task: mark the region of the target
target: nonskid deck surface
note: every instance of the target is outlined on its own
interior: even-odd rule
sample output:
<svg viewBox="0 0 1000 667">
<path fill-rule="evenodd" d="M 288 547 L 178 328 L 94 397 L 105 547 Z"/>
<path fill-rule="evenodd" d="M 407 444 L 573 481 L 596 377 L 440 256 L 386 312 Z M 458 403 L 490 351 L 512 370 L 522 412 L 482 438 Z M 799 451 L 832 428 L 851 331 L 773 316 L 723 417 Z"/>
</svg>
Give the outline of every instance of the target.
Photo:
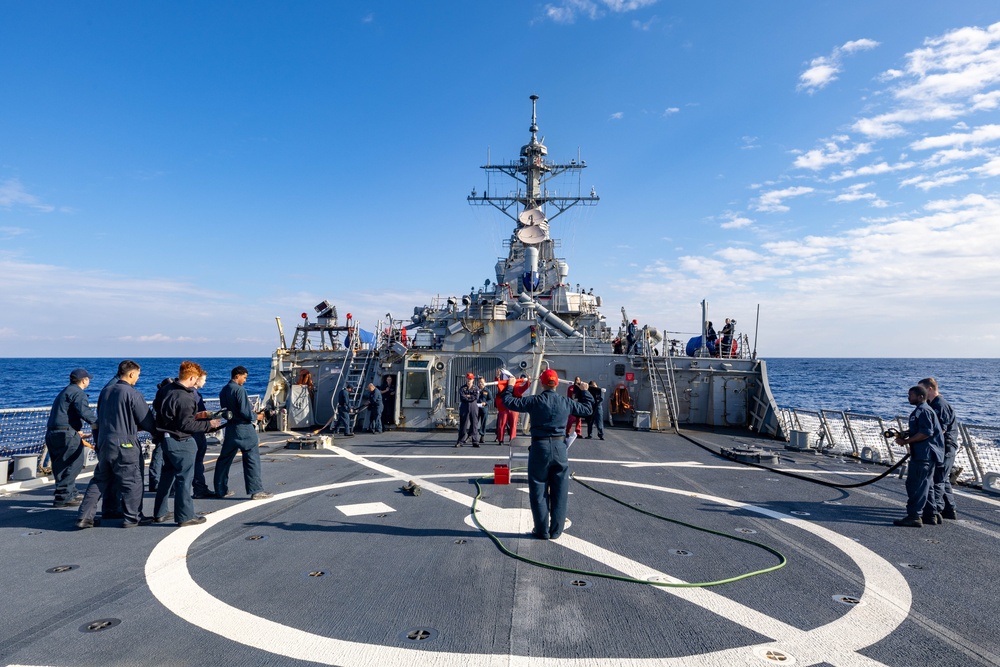
<svg viewBox="0 0 1000 667">
<path fill-rule="evenodd" d="M 245 498 L 238 462 L 232 473 L 233 499 L 194 501 L 210 520 L 201 527 L 153 526 L 121 531 L 117 520 L 84 532 L 74 529 L 75 511 L 51 509 L 51 486 L 0 496 L 0 531 L 4 603 L 0 608 L 0 665 L 572 665 L 702 665 L 825 664 L 835 665 L 998 664 L 1000 645 L 990 612 L 1000 567 L 993 556 L 1000 545 L 1000 502 L 976 492 L 960 496 L 962 521 L 921 529 L 893 528 L 890 520 L 902 514 L 903 482 L 894 476 L 862 489 L 839 491 L 744 466 L 713 455 L 676 436 L 611 428 L 605 440 L 577 440 L 570 452 L 576 476 L 637 508 L 772 546 L 789 558 L 784 569 L 718 587 L 663 588 L 541 568 L 506 556 L 469 519 L 476 480 L 507 459 L 507 446 L 454 449 L 454 432 L 389 433 L 336 440 L 335 451 L 294 451 L 281 448 L 287 435 L 267 434 L 262 478 L 275 498 L 259 502 Z M 524 476 L 516 473 L 508 486 L 484 483 L 479 519 L 511 549 L 531 559 L 579 570 L 697 582 L 714 581 L 773 566 L 778 558 L 759 548 L 647 516 L 572 483 L 568 529 L 555 541 L 533 540 Z M 783 453 L 780 466 L 836 482 L 856 482 L 883 469 L 809 455 Z M 746 436 L 696 432 L 688 434 L 715 447 L 750 441 Z M 405 495 L 399 488 L 411 479 L 423 487 L 420 496 Z M 109 619 L 107 630 L 85 631 L 93 622 Z"/>
</svg>

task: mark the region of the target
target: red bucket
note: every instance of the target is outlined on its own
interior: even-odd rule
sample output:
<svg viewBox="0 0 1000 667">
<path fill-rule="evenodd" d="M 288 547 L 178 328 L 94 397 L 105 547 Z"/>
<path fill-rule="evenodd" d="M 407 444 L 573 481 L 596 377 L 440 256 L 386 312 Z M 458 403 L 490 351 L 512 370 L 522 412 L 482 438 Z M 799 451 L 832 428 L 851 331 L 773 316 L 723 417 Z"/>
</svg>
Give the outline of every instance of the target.
<svg viewBox="0 0 1000 667">
<path fill-rule="evenodd" d="M 510 470 L 507 464 L 496 464 L 494 467 L 494 484 L 503 484 L 505 485 L 510 483 Z"/>
</svg>

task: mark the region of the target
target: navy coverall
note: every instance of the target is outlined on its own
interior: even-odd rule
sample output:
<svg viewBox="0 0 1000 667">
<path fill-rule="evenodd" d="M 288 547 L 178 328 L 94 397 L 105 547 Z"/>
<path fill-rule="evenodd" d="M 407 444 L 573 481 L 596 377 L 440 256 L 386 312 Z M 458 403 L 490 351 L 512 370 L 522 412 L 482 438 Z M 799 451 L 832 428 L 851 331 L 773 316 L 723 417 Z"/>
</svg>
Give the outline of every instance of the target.
<svg viewBox="0 0 1000 667">
<path fill-rule="evenodd" d="M 377 388 L 370 391 L 368 408 L 369 412 L 368 431 L 375 433 L 382 433 L 382 422 L 383 400 L 380 392 Z"/>
<path fill-rule="evenodd" d="M 471 436 L 473 445 L 478 443 L 478 435 L 479 427 L 478 423 L 479 411 L 477 404 L 479 396 L 479 387 L 463 385 L 460 389 L 460 408 L 459 412 L 460 422 L 460 428 L 457 443 L 458 445 L 465 444 L 467 437 Z"/>
<path fill-rule="evenodd" d="M 154 417 L 141 393 L 126 381 L 119 379 L 116 383 L 102 390 L 98 418 L 98 436 L 97 440 L 98 466 L 85 494 L 83 502 L 80 507 L 79 520 L 94 520 L 98 498 L 103 496 L 107 499 L 114 494 L 116 485 L 121 495 L 121 504 L 124 526 L 137 525 L 142 515 L 143 475 L 143 458 L 138 436 L 139 429 L 155 434 Z"/>
<path fill-rule="evenodd" d="M 251 408 L 246 390 L 233 379 L 219 392 L 220 408 L 230 410 L 234 416 L 226 423 L 224 439 L 221 452 L 215 468 L 214 481 L 216 494 L 223 498 L 228 492 L 228 483 L 229 471 L 237 453 L 241 451 L 246 494 L 252 495 L 263 491 L 260 456 L 258 447 L 259 439 L 255 426 L 256 417 Z"/>
<path fill-rule="evenodd" d="M 937 513 L 943 513 L 946 509 L 954 512 L 956 507 L 955 500 L 950 478 L 959 447 L 955 434 L 956 430 L 956 418 L 950 405 L 942 396 L 938 395 L 928 404 L 938 418 L 944 436 L 945 452 L 943 463 L 943 478 L 939 489 L 935 489 L 935 505 Z"/>
<path fill-rule="evenodd" d="M 593 411 L 587 419 L 587 438 L 591 438 L 594 427 L 596 423 L 599 438 L 604 440 L 604 429 L 602 412 L 603 394 L 601 388 L 597 387 L 589 388 L 589 392 L 594 399 L 594 406 Z"/>
<path fill-rule="evenodd" d="M 85 450 L 78 432 L 82 430 L 84 422 L 94 424 L 98 419 L 89 406 L 89 399 L 86 393 L 74 382 L 60 392 L 53 403 L 46 428 L 45 441 L 51 457 L 52 473 L 55 481 L 54 504 L 58 507 L 64 507 L 68 503 L 75 500 L 78 495 L 75 482 L 83 467 L 85 459 Z"/>
<path fill-rule="evenodd" d="M 212 428 L 209 420 L 197 420 L 199 393 L 192 387 L 186 387 L 177 380 L 168 386 L 157 414 L 157 428 L 163 435 L 162 445 L 164 461 L 161 477 L 157 485 L 154 515 L 157 519 L 163 519 L 168 513 L 166 500 L 172 488 L 174 493 L 174 522 L 180 524 L 195 518 L 192 490 L 195 463 L 198 446 L 192 434 L 206 432 Z"/>
<path fill-rule="evenodd" d="M 910 444 L 911 456 L 905 485 L 908 497 L 907 508 L 907 515 L 911 517 L 935 514 L 937 499 L 933 489 L 942 483 L 945 453 L 943 433 L 937 417 L 926 402 L 917 405 L 909 417 L 908 436 L 911 437 L 919 433 L 926 434 L 928 438 Z"/>
<path fill-rule="evenodd" d="M 585 417 L 593 413 L 594 400 L 589 391 L 580 392 L 579 401 L 562 396 L 551 390 L 546 390 L 539 394 L 518 398 L 513 396 L 513 383 L 507 385 L 502 395 L 502 401 L 509 410 L 529 413 L 531 417 L 531 441 L 528 463 L 529 497 L 534 524 L 534 536 L 555 539 L 562 533 L 565 521 L 568 493 L 568 449 L 565 443 L 565 426 L 570 416 Z"/>
<path fill-rule="evenodd" d="M 345 436 L 352 435 L 350 398 L 349 393 L 346 387 L 342 387 L 337 394 L 337 419 L 336 426 L 334 430 L 335 433 L 342 429 Z"/>
</svg>

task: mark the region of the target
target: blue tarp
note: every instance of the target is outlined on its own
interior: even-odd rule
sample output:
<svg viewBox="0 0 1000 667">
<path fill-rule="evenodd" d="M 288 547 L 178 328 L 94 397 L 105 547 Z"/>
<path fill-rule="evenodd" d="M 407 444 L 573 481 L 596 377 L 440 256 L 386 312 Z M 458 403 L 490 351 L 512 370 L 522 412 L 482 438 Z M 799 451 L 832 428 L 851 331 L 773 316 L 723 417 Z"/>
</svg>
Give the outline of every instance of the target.
<svg viewBox="0 0 1000 667">
<path fill-rule="evenodd" d="M 693 357 L 698 349 L 702 346 L 702 336 L 691 337 L 687 343 L 686 350 L 687 356 Z M 708 350 L 711 355 L 715 355 L 716 351 L 715 343 L 708 341 Z"/>
<path fill-rule="evenodd" d="M 360 328 L 357 328 L 359 339 L 362 344 L 375 344 L 375 334 L 364 330 Z M 344 344 L 347 345 L 347 336 L 345 333 Z"/>
</svg>

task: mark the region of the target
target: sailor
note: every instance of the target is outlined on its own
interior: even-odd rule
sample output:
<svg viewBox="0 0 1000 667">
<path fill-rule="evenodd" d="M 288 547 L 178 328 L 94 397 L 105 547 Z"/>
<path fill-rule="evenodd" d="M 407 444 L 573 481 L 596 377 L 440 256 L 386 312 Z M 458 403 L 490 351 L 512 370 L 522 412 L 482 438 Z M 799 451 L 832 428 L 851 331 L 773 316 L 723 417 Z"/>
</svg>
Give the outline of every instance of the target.
<svg viewBox="0 0 1000 667">
<path fill-rule="evenodd" d="M 565 432 L 567 436 L 575 429 L 577 438 L 582 435 L 582 419 L 571 414 L 568 418 Z M 581 400 L 578 394 L 582 392 L 577 388 L 581 383 L 581 376 L 576 376 L 573 383 L 568 386 L 567 393 L 567 397 L 577 401 Z"/>
<path fill-rule="evenodd" d="M 367 431 L 371 433 L 382 433 L 382 418 L 383 406 L 382 395 L 373 383 L 369 383 L 368 388 L 368 400 L 366 404 L 368 408 L 368 418 Z"/>
<path fill-rule="evenodd" d="M 513 395 L 513 384 L 508 384 L 502 395 L 504 404 L 509 409 L 529 413 L 531 424 L 531 443 L 528 462 L 529 498 L 534 524 L 533 535 L 540 539 L 554 539 L 560 536 L 564 527 L 568 493 L 568 448 L 565 441 L 564 431 L 568 418 L 572 414 L 581 417 L 589 416 L 593 410 L 593 397 L 582 382 L 577 385 L 580 390 L 580 400 L 576 401 L 559 395 L 554 391 L 559 381 L 558 374 L 550 369 L 542 373 L 539 380 L 543 388 L 541 393 L 526 397 L 518 398 Z"/>
<path fill-rule="evenodd" d="M 123 519 L 121 508 L 121 493 L 112 475 L 111 483 L 108 491 L 102 495 L 101 519 Z M 100 414 L 102 403 L 112 388 L 118 381 L 121 368 L 121 363 L 119 369 L 100 391 L 97 403 L 97 414 Z M 99 434 L 99 421 L 92 425 L 93 444 L 97 450 L 100 441 Z M 100 456 L 98 456 L 98 461 L 94 474 L 101 468 Z M 140 478 L 145 479 L 144 461 Z M 99 524 L 100 519 L 95 518 L 95 525 Z M 155 432 L 151 437 L 156 438 Z"/>
<path fill-rule="evenodd" d="M 469 372 L 466 376 L 466 384 L 459 389 L 460 406 L 459 413 L 460 426 L 458 439 L 454 447 L 460 447 L 466 443 L 466 439 L 471 436 L 473 447 L 479 447 L 477 438 L 479 429 L 478 422 L 478 412 L 477 404 L 479 396 L 479 389 L 475 385 L 475 375 Z"/>
<path fill-rule="evenodd" d="M 485 434 L 486 424 L 488 417 L 489 405 L 491 397 L 490 392 L 486 385 L 486 381 L 484 377 L 480 376 L 477 380 L 479 394 L 477 403 L 479 410 L 478 418 L 479 424 L 479 443 L 485 442 Z"/>
<path fill-rule="evenodd" d="M 944 519 L 956 520 L 957 516 L 955 498 L 951 482 L 952 471 L 959 446 L 956 434 L 956 418 L 950 405 L 939 393 L 937 381 L 932 377 L 928 377 L 917 382 L 927 391 L 927 403 L 937 416 L 944 436 L 945 452 L 943 463 L 942 482 L 935 488 L 933 501 L 936 511 Z"/>
<path fill-rule="evenodd" d="M 155 434 L 155 420 L 142 394 L 134 387 L 142 370 L 137 362 L 125 360 L 119 364 L 118 382 L 102 391 L 98 416 L 98 436 L 97 449 L 99 463 L 81 505 L 76 526 L 81 529 L 93 527 L 98 497 L 114 494 L 116 485 L 120 494 L 124 528 L 129 528 L 148 523 L 152 520 L 142 515 L 143 478 L 143 459 L 138 436 L 139 429 Z"/>
<path fill-rule="evenodd" d="M 717 346 L 718 336 L 711 321 L 707 322 L 706 339 L 706 343 L 710 353 L 713 356 L 717 356 Z"/>
<path fill-rule="evenodd" d="M 243 366 L 237 366 L 231 370 L 231 380 L 220 392 L 219 396 L 221 409 L 232 411 L 232 416 L 226 424 L 224 440 L 214 474 L 214 484 L 216 495 L 220 498 L 230 497 L 235 494 L 228 490 L 229 471 L 237 453 L 241 451 L 245 490 L 254 500 L 271 498 L 273 494 L 264 491 L 261 476 L 261 464 L 259 450 L 259 438 L 254 424 L 263 417 L 263 413 L 253 413 L 244 385 L 248 376 L 248 370 Z"/>
<path fill-rule="evenodd" d="M 632 354 L 637 337 L 637 320 L 633 319 L 627 326 L 626 331 L 626 341 L 627 343 L 626 354 Z"/>
<path fill-rule="evenodd" d="M 592 413 L 587 418 L 587 440 L 592 438 L 593 429 L 596 423 L 599 439 L 604 441 L 604 429 L 602 411 L 602 406 L 604 397 L 601 389 L 593 379 L 589 383 L 588 390 L 594 399 L 594 408 Z"/>
<path fill-rule="evenodd" d="M 382 385 L 379 391 L 382 396 L 383 408 L 382 425 L 385 430 L 391 426 L 395 426 L 396 420 L 395 416 L 396 396 L 396 387 L 394 382 L 395 378 L 390 374 L 386 374 L 383 378 Z"/>
<path fill-rule="evenodd" d="M 345 384 L 337 394 L 337 422 L 335 432 L 343 430 L 343 434 L 347 437 L 353 437 L 351 422 L 351 415 L 353 411 L 350 405 L 350 393 L 353 388 L 351 384 Z"/>
<path fill-rule="evenodd" d="M 736 321 L 729 318 L 726 318 L 724 326 L 721 331 L 722 335 L 721 343 L 722 347 L 721 353 L 722 357 L 728 357 L 732 356 L 732 349 L 733 337 Z"/>
<path fill-rule="evenodd" d="M 203 433 L 219 428 L 222 422 L 218 419 L 208 419 L 210 413 L 198 411 L 199 395 L 195 388 L 203 371 L 199 364 L 191 361 L 182 361 L 176 380 L 168 386 L 164 394 L 156 417 L 157 427 L 163 437 L 162 445 L 164 464 L 158 485 L 154 507 L 154 520 L 158 523 L 164 523 L 172 519 L 178 525 L 183 527 L 206 523 L 205 516 L 195 516 L 192 495 L 193 476 L 198 444 L 193 437 L 193 433 Z M 172 488 L 174 495 L 174 513 L 168 512 L 166 500 Z"/>
<path fill-rule="evenodd" d="M 163 437 L 163 433 L 154 433 L 152 442 L 154 447 L 150 459 L 148 470 L 148 486 L 149 492 L 154 493 L 157 491 L 158 482 L 162 473 L 163 463 L 163 451 L 162 447 Z M 152 404 L 154 415 L 158 415 L 164 398 L 169 388 L 175 380 L 175 378 L 169 377 L 162 380 L 157 386 L 157 390 Z"/>
<path fill-rule="evenodd" d="M 77 368 L 70 373 L 68 386 L 58 394 L 51 408 L 46 428 L 45 443 L 51 457 L 52 474 L 55 482 L 53 507 L 68 507 L 80 505 L 82 501 L 76 487 L 76 479 L 82 470 L 85 460 L 85 451 L 82 431 L 84 422 L 93 425 L 98 419 L 89 406 L 89 397 L 85 392 L 93 376 L 83 368 Z"/>
<path fill-rule="evenodd" d="M 215 498 L 215 492 L 209 488 L 205 476 L 204 460 L 207 452 L 207 435 L 201 431 L 193 434 L 197 447 L 197 451 L 194 465 L 192 490 L 194 499 Z M 198 413 L 208 413 L 201 391 L 207 382 L 207 371 L 202 370 L 194 389 L 197 399 Z"/>
<path fill-rule="evenodd" d="M 933 484 L 940 484 L 944 469 L 945 447 L 942 430 L 937 417 L 933 411 L 927 404 L 927 393 L 923 386 L 917 385 L 910 388 L 908 394 L 908 402 L 915 407 L 909 418 L 908 431 L 904 434 L 898 435 L 895 441 L 898 445 L 907 445 L 910 451 L 910 457 L 906 482 L 907 500 L 907 516 L 893 521 L 896 526 L 920 527 L 925 523 L 940 523 L 940 518 L 933 504 L 929 500 Z"/>
</svg>

